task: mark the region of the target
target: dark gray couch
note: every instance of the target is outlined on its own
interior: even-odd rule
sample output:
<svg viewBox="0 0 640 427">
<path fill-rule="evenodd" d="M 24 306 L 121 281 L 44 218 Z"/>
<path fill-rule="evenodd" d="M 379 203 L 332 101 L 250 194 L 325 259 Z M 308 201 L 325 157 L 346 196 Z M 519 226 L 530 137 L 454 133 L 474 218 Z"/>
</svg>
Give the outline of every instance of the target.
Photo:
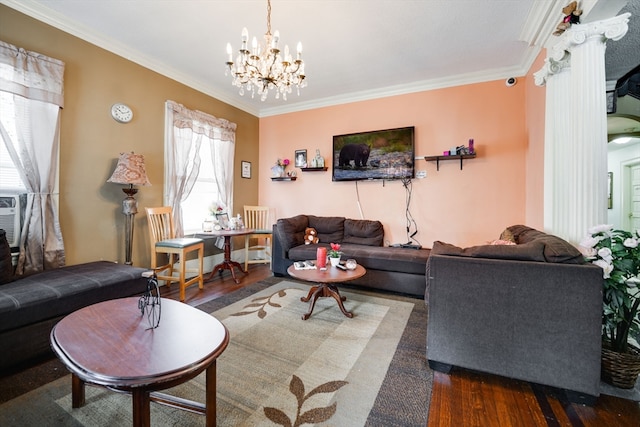
<svg viewBox="0 0 640 427">
<path fill-rule="evenodd" d="M 147 279 L 141 276 L 146 269 L 104 261 L 99 261 L 48 270 L 11 281 L 0 286 L 0 341 L 2 350 L 0 352 L 0 371 L 30 362 L 51 353 L 49 342 L 49 335 L 52 328 L 62 317 L 74 311 L 97 302 L 141 294 L 146 290 Z"/>
<path fill-rule="evenodd" d="M 322 217 L 311 215 L 299 215 L 291 218 L 278 219 L 273 228 L 272 269 L 275 276 L 288 277 L 287 270 L 296 260 L 316 260 L 316 251 L 319 246 L 329 247 L 331 243 L 341 243 L 342 259 L 352 258 L 367 269 L 367 273 L 361 278 L 347 283 L 350 284 L 422 297 L 425 290 L 425 266 L 429 253 L 428 249 L 411 249 L 382 246 L 384 241 L 384 231 L 380 221 L 348 219 L 343 217 Z M 318 231 L 319 243 L 304 245 L 305 230 L 308 226 Z"/>
<path fill-rule="evenodd" d="M 447 372 L 453 366 L 490 373 L 567 390 L 571 400 L 591 404 L 599 394 L 600 368 L 602 291 L 602 269 L 591 264 L 585 264 L 582 255 L 566 241 L 519 224 L 508 228 L 518 245 L 514 246 L 483 245 L 464 249 L 440 242 L 434 243 L 428 263 L 426 299 L 429 307 L 426 355 L 432 368 Z"/>
</svg>

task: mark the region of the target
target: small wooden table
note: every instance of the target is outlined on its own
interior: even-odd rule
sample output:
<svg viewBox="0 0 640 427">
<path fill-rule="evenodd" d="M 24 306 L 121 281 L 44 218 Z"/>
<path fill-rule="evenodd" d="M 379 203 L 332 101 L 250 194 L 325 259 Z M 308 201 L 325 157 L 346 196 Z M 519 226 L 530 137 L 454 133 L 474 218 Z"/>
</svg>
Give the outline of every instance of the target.
<svg viewBox="0 0 640 427">
<path fill-rule="evenodd" d="M 150 330 L 146 314 L 141 316 L 137 297 L 106 301 L 86 307 L 68 315 L 55 325 L 50 335 L 51 348 L 72 373 L 72 408 L 79 408 L 85 403 L 84 383 L 97 385 L 133 394 L 133 426 L 150 426 L 150 401 L 206 415 L 206 426 L 216 426 L 216 359 L 228 346 L 229 336 L 226 327 L 211 315 L 180 302 L 162 298 L 161 303 L 161 318 L 157 328 Z M 206 399 L 205 404 L 178 398 L 157 392 L 183 383 L 195 377 L 206 369 Z"/>
<path fill-rule="evenodd" d="M 216 272 L 220 271 L 221 275 L 224 269 L 230 270 L 233 279 L 235 283 L 239 283 L 239 281 L 236 277 L 234 267 L 237 267 L 242 273 L 246 274 L 248 272 L 243 269 L 241 264 L 235 261 L 231 260 L 231 238 L 236 237 L 243 236 L 254 233 L 254 229 L 244 228 L 245 229 L 231 230 L 217 230 L 210 232 L 195 233 L 199 237 L 224 237 L 224 258 L 223 262 L 215 266 L 211 272 L 207 280 L 211 280 Z"/>
<path fill-rule="evenodd" d="M 360 265 L 357 265 L 356 269 L 344 271 L 328 264 L 326 270 L 316 269 L 310 269 L 298 270 L 292 265 L 287 269 L 287 273 L 294 278 L 306 281 L 319 283 L 311 288 L 307 296 L 300 298 L 302 302 L 310 302 L 309 311 L 301 317 L 306 321 L 312 314 L 316 302 L 319 297 L 333 297 L 337 302 L 339 307 L 343 314 L 349 318 L 353 318 L 353 313 L 347 311 L 342 302 L 346 300 L 346 297 L 340 295 L 338 288 L 335 284 L 352 280 L 362 277 L 366 273 L 366 269 Z"/>
</svg>

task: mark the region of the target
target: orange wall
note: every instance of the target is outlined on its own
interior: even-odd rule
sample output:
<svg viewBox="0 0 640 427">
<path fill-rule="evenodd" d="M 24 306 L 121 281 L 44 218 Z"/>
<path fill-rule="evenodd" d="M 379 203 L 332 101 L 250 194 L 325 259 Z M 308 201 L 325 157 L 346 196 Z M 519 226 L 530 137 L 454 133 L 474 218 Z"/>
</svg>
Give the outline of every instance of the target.
<svg viewBox="0 0 640 427">
<path fill-rule="evenodd" d="M 465 161 L 462 172 L 458 161 L 442 162 L 438 173 L 434 163 L 417 160 L 417 170 L 427 170 L 426 179 L 413 179 L 410 212 L 417 224 L 418 234 L 414 237 L 425 247 L 431 247 L 433 240 L 441 240 L 460 245 L 480 244 L 497 238 L 505 226 L 526 222 L 528 216 L 537 221 L 537 206 L 527 207 L 527 167 L 530 156 L 529 140 L 535 133 L 527 129 L 526 113 L 539 107 L 538 101 L 527 104 L 528 79 L 521 78 L 515 86 L 507 88 L 502 80 L 422 92 L 274 116 L 260 119 L 260 147 L 259 186 L 259 203 L 276 208 L 276 217 L 287 217 L 302 213 L 360 218 L 357 200 L 358 193 L 364 218 L 380 220 L 384 224 L 386 243 L 403 243 L 407 241 L 405 209 L 406 192 L 401 182 L 331 182 L 332 135 L 407 126 L 416 126 L 416 156 L 437 155 L 455 145 L 467 145 L 469 138 L 474 138 L 478 158 Z M 274 182 L 270 180 L 270 168 L 279 157 L 293 159 L 295 149 L 307 149 L 309 158 L 314 155 L 318 147 L 330 169 L 326 172 L 299 172 L 295 182 Z M 536 161 L 532 160 L 532 169 L 538 168 Z M 530 174 L 536 176 L 537 171 L 531 169 Z M 532 197 L 532 203 L 537 203 L 537 197 Z"/>
<path fill-rule="evenodd" d="M 388 243 L 406 243 L 405 190 L 400 182 L 332 183 L 330 171 L 300 173 L 296 182 L 274 182 L 270 180 L 270 168 L 279 157 L 293 158 L 295 149 L 307 149 L 310 158 L 319 149 L 331 168 L 332 135 L 405 126 L 416 126 L 416 156 L 440 154 L 452 146 L 467 144 L 469 138 L 475 138 L 478 158 L 465 162 L 462 172 L 457 162 L 442 163 L 438 173 L 434 164 L 418 160 L 417 169 L 427 171 L 427 179 L 414 179 L 410 211 L 417 224 L 417 240 L 427 248 L 437 239 L 465 246 L 497 238 L 506 225 L 522 222 L 535 227 L 542 227 L 544 104 L 544 89 L 533 85 L 531 73 L 512 87 L 507 88 L 502 80 L 385 98 L 258 119 L 221 102 L 6 7 L 0 4 L 0 39 L 66 61 L 65 78 L 66 105 L 61 120 L 60 217 L 67 250 L 67 264 L 73 264 L 98 259 L 123 260 L 123 219 L 120 205 L 123 195 L 117 185 L 106 183 L 120 151 L 132 150 L 146 155 L 152 187 L 143 188 L 138 194 L 140 209 L 162 203 L 162 156 L 163 102 L 169 99 L 238 123 L 234 201 L 235 207 L 258 202 L 275 208 L 277 218 L 304 213 L 360 218 L 357 200 L 358 193 L 364 218 L 382 220 Z M 134 265 L 149 265 L 145 214 L 136 215 L 134 246 Z M 116 101 L 125 101 L 134 107 L 134 122 L 121 126 L 109 118 L 109 106 Z M 241 160 L 252 161 L 253 179 L 239 179 Z M 542 65 L 542 54 L 530 69 L 536 72 Z M 114 71 L 126 71 L 122 80 Z"/>
</svg>

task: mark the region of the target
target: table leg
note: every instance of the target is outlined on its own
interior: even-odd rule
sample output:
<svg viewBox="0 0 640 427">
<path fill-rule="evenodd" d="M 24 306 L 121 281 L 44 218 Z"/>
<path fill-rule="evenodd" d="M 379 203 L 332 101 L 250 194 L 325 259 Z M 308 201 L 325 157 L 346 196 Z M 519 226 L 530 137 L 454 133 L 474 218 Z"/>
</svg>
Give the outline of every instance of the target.
<svg viewBox="0 0 640 427">
<path fill-rule="evenodd" d="M 214 360 L 211 365 L 207 368 L 206 373 L 206 385 L 205 389 L 206 393 L 206 399 L 205 403 L 206 407 L 206 427 L 215 427 L 217 414 L 216 413 L 216 361 Z"/>
<path fill-rule="evenodd" d="M 85 403 L 85 386 L 84 382 L 76 375 L 72 373 L 72 408 L 78 408 L 82 407 Z"/>
<path fill-rule="evenodd" d="M 338 290 L 336 286 L 334 285 L 329 285 L 327 287 L 329 295 L 326 296 L 332 296 L 337 302 L 339 307 L 342 312 L 346 317 L 351 318 L 353 317 L 353 313 L 347 311 L 344 306 L 342 302 L 346 300 L 346 297 L 340 295 Z"/>
<path fill-rule="evenodd" d="M 301 297 L 301 302 L 306 302 L 311 301 L 308 312 L 302 316 L 302 320 L 307 320 L 311 315 L 315 306 L 316 300 L 317 302 L 318 297 L 322 296 L 323 290 L 325 286 L 323 283 L 322 285 L 314 286 L 311 288 L 307 296 L 308 297 Z"/>
<path fill-rule="evenodd" d="M 316 302 L 319 297 L 332 297 L 336 300 L 341 311 L 346 317 L 351 318 L 353 317 L 353 313 L 347 311 L 342 302 L 346 300 L 346 297 L 340 295 L 336 285 L 323 284 L 312 287 L 306 297 L 301 297 L 301 302 L 306 302 L 311 301 L 309 311 L 301 317 L 303 320 L 307 320 L 312 314 Z"/>
<path fill-rule="evenodd" d="M 135 388 L 132 392 L 133 410 L 133 427 L 150 427 L 150 396 L 148 390 L 143 390 L 139 388 Z"/>
<path fill-rule="evenodd" d="M 227 269 L 230 270 L 233 279 L 235 283 L 239 283 L 239 279 L 235 275 L 234 267 L 236 267 L 245 274 L 248 273 L 242 267 L 240 263 L 231 260 L 231 236 L 224 236 L 225 241 L 224 244 L 224 258 L 223 262 L 215 266 L 208 278 L 207 281 L 211 280 L 218 270 L 222 274 L 223 270 Z"/>
</svg>

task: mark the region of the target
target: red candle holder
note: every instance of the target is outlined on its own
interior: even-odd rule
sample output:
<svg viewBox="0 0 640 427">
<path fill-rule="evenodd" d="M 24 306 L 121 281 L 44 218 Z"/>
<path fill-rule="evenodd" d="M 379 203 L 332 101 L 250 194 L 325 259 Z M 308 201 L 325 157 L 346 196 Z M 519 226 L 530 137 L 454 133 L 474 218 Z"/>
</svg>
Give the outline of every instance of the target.
<svg viewBox="0 0 640 427">
<path fill-rule="evenodd" d="M 318 249 L 317 247 L 317 252 L 316 265 L 318 269 L 325 268 L 326 268 L 327 254 L 327 248 L 323 247 L 319 247 Z"/>
</svg>

